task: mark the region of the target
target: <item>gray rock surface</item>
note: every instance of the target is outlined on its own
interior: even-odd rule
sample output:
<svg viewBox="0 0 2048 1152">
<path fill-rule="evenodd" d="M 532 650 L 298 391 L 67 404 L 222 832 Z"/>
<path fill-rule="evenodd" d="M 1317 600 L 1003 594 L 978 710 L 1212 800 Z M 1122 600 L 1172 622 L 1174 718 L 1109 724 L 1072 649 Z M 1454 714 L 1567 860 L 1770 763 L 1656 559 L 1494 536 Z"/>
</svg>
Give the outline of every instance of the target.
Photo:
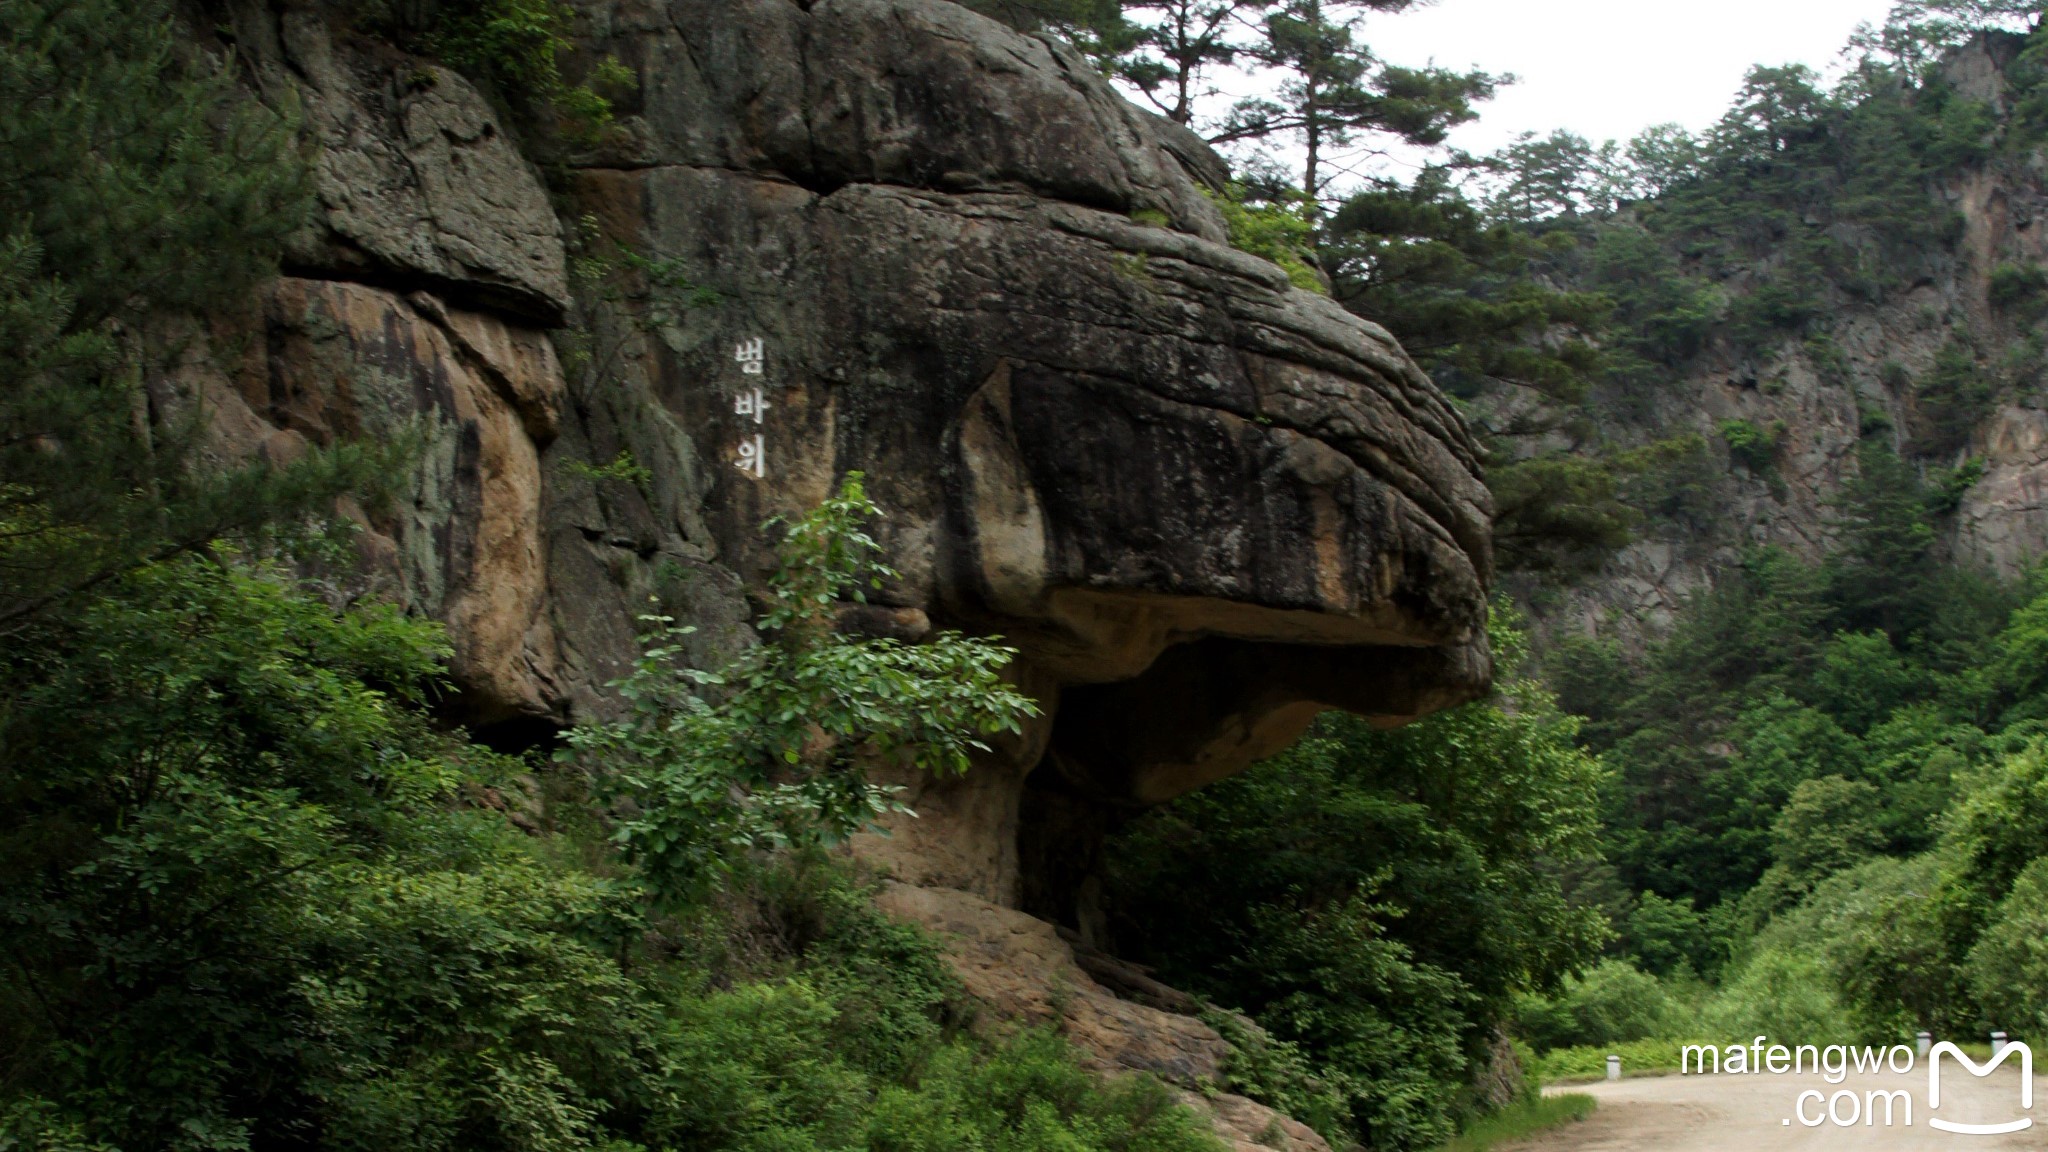
<svg viewBox="0 0 2048 1152">
<path fill-rule="evenodd" d="M 233 423 L 244 446 L 435 430 L 406 509 L 364 516 L 386 589 L 451 625 L 464 718 L 513 741 L 608 709 L 605 685 L 628 667 L 649 601 L 699 626 L 690 658 L 709 664 L 749 641 L 747 591 L 774 563 L 769 517 L 803 512 L 859 470 L 887 516 L 877 529 L 902 577 L 856 625 L 915 639 L 938 626 L 1000 634 L 1022 651 L 1016 674 L 1046 708 L 1041 725 L 963 782 L 910 782 L 933 813 L 874 850 L 917 878 L 1069 920 L 1103 821 L 1228 775 L 1291 741 L 1318 711 L 1337 706 L 1398 724 L 1482 692 L 1491 674 L 1484 626 L 1491 504 L 1463 421 L 1388 335 L 1227 244 L 1221 214 L 1205 190 L 1228 176 L 1197 139 L 1124 101 L 1064 43 L 1016 32 L 944 0 L 614 0 L 585 8 L 586 55 L 618 58 L 639 76 L 605 145 L 570 160 L 556 206 L 487 98 L 461 77 L 354 31 L 335 9 L 298 0 L 243 0 L 229 27 L 261 92 L 303 110 L 323 209 L 263 317 L 265 363 L 214 365 L 211 392 L 242 398 Z M 587 280 L 572 301 L 558 209 L 575 221 Z M 573 321 L 562 358 L 539 329 L 558 315 Z M 625 452 L 642 479 L 593 472 Z"/>
<path fill-rule="evenodd" d="M 1125 103 L 1065 49 L 935 0 L 759 0 L 715 6 L 623 0 L 594 12 L 592 52 L 618 56 L 643 77 L 614 146 L 581 159 L 575 210 L 672 277 L 717 291 L 717 304 L 691 306 L 648 277 L 623 277 L 625 306 L 591 314 L 605 369 L 577 386 L 562 450 L 600 461 L 625 448 L 662 478 L 653 493 L 601 492 L 577 504 L 577 530 L 554 536 L 557 585 L 620 567 L 624 552 L 716 564 L 754 581 L 772 560 L 761 521 L 811 505 L 848 471 L 863 470 L 889 519 L 879 529 L 903 578 L 886 599 L 939 625 L 999 633 L 1022 649 L 1026 679 L 1047 706 L 1046 731 L 963 784 L 917 783 L 922 807 L 961 818 L 920 820 L 870 848 L 918 879 L 1071 919 L 1072 883 L 1026 881 L 1026 860 L 1089 858 L 1099 827 L 1089 820 L 1037 819 L 1027 794 L 1046 789 L 1093 813 L 1155 804 L 1285 746 L 1320 709 L 1344 706 L 1398 723 L 1474 696 L 1491 676 L 1483 629 L 1491 509 L 1473 444 L 1459 417 L 1383 331 L 1290 284 L 1276 267 L 1229 248 L 1202 183 L 1218 175 L 1191 142 Z M 734 353 L 759 339 L 766 370 L 749 376 Z M 766 476 L 734 466 L 759 435 Z M 758 386 L 769 405 L 761 420 L 734 408 Z"/>
<path fill-rule="evenodd" d="M 320 4 L 284 3 L 268 6 L 245 1 L 234 6 L 231 28 L 267 98 L 295 110 L 317 155 L 313 175 L 322 210 L 318 224 L 294 244 L 288 259 L 295 271 L 435 290 L 545 325 L 559 323 L 570 306 L 562 228 L 536 173 L 485 97 L 460 74 L 350 33 L 343 11 Z"/>
</svg>

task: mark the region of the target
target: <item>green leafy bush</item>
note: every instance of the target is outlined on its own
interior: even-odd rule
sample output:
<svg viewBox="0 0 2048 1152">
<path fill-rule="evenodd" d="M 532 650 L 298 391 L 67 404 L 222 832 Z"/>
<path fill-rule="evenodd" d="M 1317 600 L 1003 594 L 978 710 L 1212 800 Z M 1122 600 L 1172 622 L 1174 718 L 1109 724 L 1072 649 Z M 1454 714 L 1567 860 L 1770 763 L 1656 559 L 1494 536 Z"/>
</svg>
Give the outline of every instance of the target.
<svg viewBox="0 0 2048 1152">
<path fill-rule="evenodd" d="M 561 61 L 575 50 L 572 33 L 575 11 L 561 0 L 438 0 L 422 4 L 414 0 L 353 0 L 356 19 L 361 26 L 386 36 L 410 50 L 439 59 L 465 76 L 488 85 L 503 97 L 556 113 L 574 141 L 594 144 L 612 124 L 613 105 L 600 88 L 623 89 L 634 86 L 638 79 L 615 59 L 600 60 L 585 83 L 572 83 L 563 73 Z"/>
<path fill-rule="evenodd" d="M 1745 1036 L 1764 1035 L 1775 1038 L 1800 1038 L 1796 1043 L 1812 1037 L 1856 1037 L 1847 1009 L 1840 1001 L 1832 973 L 1822 959 L 1807 951 L 1785 948 L 1764 948 L 1728 975 L 1727 981 L 1706 1008 L 1705 1019 L 1709 1035 Z"/>
<path fill-rule="evenodd" d="M 2048 1035 L 2048 857 L 2031 861 L 1992 914 L 1989 924 L 1968 954 L 1965 971 L 1972 992 L 1998 1027 L 2037 1044 Z"/>
<path fill-rule="evenodd" d="M 1351 1137 L 1382 1148 L 1427 1146 L 1451 1135 L 1482 1051 L 1519 991 L 1550 986 L 1595 954 L 1605 935 L 1599 915 L 1564 898 L 1554 868 L 1583 857 L 1591 846 L 1599 766 L 1574 745 L 1575 726 L 1536 683 L 1513 675 L 1524 651 L 1505 611 L 1496 616 L 1495 641 L 1505 673 L 1497 699 L 1466 706 L 1390 733 L 1350 717 L 1327 716 L 1291 751 L 1137 820 L 1109 845 L 1107 893 L 1115 938 L 1172 983 L 1244 1011 L 1273 1037 L 1299 1049 L 1316 1084 L 1342 1100 L 1340 1120 Z"/>
<path fill-rule="evenodd" d="M 1328 288 L 1316 267 L 1314 253 L 1314 223 L 1307 210 L 1305 198 L 1291 193 L 1262 198 L 1244 184 L 1232 183 L 1223 193 L 1207 193 L 1223 214 L 1232 247 L 1278 264 L 1295 287 L 1326 296 Z"/>
<path fill-rule="evenodd" d="M 315 453 L 288 469 L 198 467 L 205 418 L 175 387 L 144 397 L 143 378 L 164 368 L 164 349 L 139 346 L 132 336 L 196 314 L 243 304 L 313 205 L 309 167 L 294 148 L 292 123 L 245 99 L 223 62 L 180 47 L 169 6 L 159 0 L 0 0 L 0 220 L 0 466 L 0 642 L 25 620 L 141 564 L 204 548 L 217 539 L 288 535 L 345 490 L 368 494 L 392 460 L 357 448 Z M 159 417 L 147 428 L 135 416 L 146 409 Z"/>
<path fill-rule="evenodd" d="M 1620 1055 L 1624 1076 L 1669 1074 L 1680 1071 L 1681 1051 L 1687 1043 L 1700 1043 L 1697 1039 L 1661 1038 L 1614 1044 L 1555 1049 L 1541 1054 L 1536 1060 L 1534 1068 L 1546 1083 L 1571 1083 L 1605 1078 L 1607 1056 Z"/>
<path fill-rule="evenodd" d="M 2048 272 L 2038 267 L 2000 264 L 1993 270 L 1989 283 L 1989 298 L 1993 304 L 2010 309 L 2027 309 L 2035 304 L 2048 289 Z"/>
<path fill-rule="evenodd" d="M 601 813 L 577 813 L 574 787 L 537 788 L 529 767 L 435 729 L 424 712 L 447 652 L 438 628 L 368 604 L 337 613 L 278 571 L 222 557 L 149 566 L 107 586 L 81 611 L 36 622 L 0 659 L 0 927 L 11 963 L 0 971 L 0 1031 L 12 1056 L 0 1075 L 0 1145 L 31 1147 L 494 1149 L 552 1152 L 618 1146 L 762 1149 L 917 1146 L 1212 1152 L 1215 1139 L 1162 1088 L 1143 1079 L 1104 1087 L 1051 1036 L 990 1043 L 958 1035 L 965 1005 L 938 945 L 917 928 L 888 921 L 838 868 L 810 854 L 736 855 L 696 902 L 656 901 L 604 846 L 518 831 L 499 808 L 551 796 L 539 817 L 567 828 L 602 824 Z"/>
<path fill-rule="evenodd" d="M 1540 1096 L 1517 1102 L 1500 1112 L 1475 1122 L 1457 1137 L 1441 1146 L 1438 1152 L 1485 1152 L 1500 1143 L 1522 1141 L 1549 1129 L 1583 1120 L 1595 1111 L 1598 1102 L 1592 1096 L 1574 1093 Z"/>
<path fill-rule="evenodd" d="M 1978 350 L 1965 339 L 1950 340 L 1937 354 L 1933 368 L 1916 382 L 1912 395 L 1915 415 L 1912 426 L 1915 451 L 1928 456 L 1949 456 L 1962 448 L 1980 422 L 1989 415 L 2001 387 L 1994 373 L 1980 362 Z"/>
<path fill-rule="evenodd" d="M 850 635 L 835 628 L 835 604 L 861 599 L 894 573 L 875 562 L 880 547 L 861 527 L 877 513 L 854 472 L 835 495 L 788 528 L 780 547 L 781 564 L 767 581 L 768 609 L 756 624 L 766 638 L 717 671 L 679 666 L 674 641 L 691 631 L 663 617 L 630 676 L 613 686 L 631 709 L 625 719 L 571 730 L 562 759 L 590 767 L 603 790 L 627 803 L 632 815 L 618 822 L 617 841 L 653 884 L 681 899 L 692 899 L 724 869 L 735 850 L 838 841 L 898 807 L 889 791 L 868 781 L 864 765 L 883 762 L 935 773 L 961 774 L 989 736 L 1016 731 L 1037 706 L 1000 676 L 1015 651 L 949 631 L 916 645 Z M 718 692 L 716 704 L 698 694 L 704 688 Z"/>
<path fill-rule="evenodd" d="M 1784 429 L 1782 423 L 1763 430 L 1747 420 L 1725 420 L 1719 426 L 1720 435 L 1727 445 L 1731 459 L 1758 475 L 1773 473 Z"/>
<path fill-rule="evenodd" d="M 1683 1010 L 1658 979 L 1625 962 L 1611 959 L 1599 963 L 1583 976 L 1571 978 L 1551 997 L 1525 995 L 1516 1001 L 1516 1031 L 1539 1051 L 1582 1046 L 1607 1046 L 1676 1034 L 1686 1022 Z"/>
<path fill-rule="evenodd" d="M 1660 977 L 1715 973 L 1720 969 L 1725 945 L 1711 920 L 1686 901 L 1667 899 L 1652 891 L 1638 893 L 1619 932 L 1621 948 L 1647 972 Z"/>
</svg>

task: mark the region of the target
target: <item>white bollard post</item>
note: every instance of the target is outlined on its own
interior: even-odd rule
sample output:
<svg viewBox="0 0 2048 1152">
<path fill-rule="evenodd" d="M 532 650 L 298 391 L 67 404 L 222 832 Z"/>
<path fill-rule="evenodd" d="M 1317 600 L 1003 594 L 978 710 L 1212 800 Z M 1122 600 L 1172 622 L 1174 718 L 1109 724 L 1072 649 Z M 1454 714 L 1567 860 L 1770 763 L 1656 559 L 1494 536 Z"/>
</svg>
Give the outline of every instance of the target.
<svg viewBox="0 0 2048 1152">
<path fill-rule="evenodd" d="M 1621 1080 L 1621 1057 L 1617 1055 L 1609 1055 L 1606 1062 L 1607 1066 L 1606 1079 L 1611 1082 Z"/>
<path fill-rule="evenodd" d="M 1921 1031 L 1917 1033 L 1916 1041 L 1917 1053 L 1919 1057 L 1926 1057 L 1931 1049 L 1932 1041 L 1931 1033 L 1927 1031 Z"/>
<path fill-rule="evenodd" d="M 2007 1034 L 2002 1031 L 1994 1031 L 1990 1033 L 1992 1054 L 1994 1058 L 2004 1050 L 2007 1044 Z"/>
</svg>

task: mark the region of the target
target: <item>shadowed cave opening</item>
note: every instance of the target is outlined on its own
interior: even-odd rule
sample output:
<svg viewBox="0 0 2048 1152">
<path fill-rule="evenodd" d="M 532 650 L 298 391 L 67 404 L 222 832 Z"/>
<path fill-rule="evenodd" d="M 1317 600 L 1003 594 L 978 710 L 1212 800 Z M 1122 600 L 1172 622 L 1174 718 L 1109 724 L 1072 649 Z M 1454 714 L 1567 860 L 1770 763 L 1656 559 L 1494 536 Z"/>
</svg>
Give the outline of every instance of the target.
<svg viewBox="0 0 2048 1152">
<path fill-rule="evenodd" d="M 1017 838 L 1020 909 L 1075 932 L 1085 945 L 1113 952 L 1100 902 L 1102 853 L 1107 836 L 1152 808 L 1244 769 L 1291 746 L 1321 711 L 1347 710 L 1392 727 L 1466 698 L 1446 672 L 1453 657 L 1440 648 L 1280 644 L 1211 637 L 1173 645 L 1135 678 L 1110 683 L 1066 685 L 1060 691 L 1047 750 L 1025 780 L 1019 804 Z"/>
</svg>

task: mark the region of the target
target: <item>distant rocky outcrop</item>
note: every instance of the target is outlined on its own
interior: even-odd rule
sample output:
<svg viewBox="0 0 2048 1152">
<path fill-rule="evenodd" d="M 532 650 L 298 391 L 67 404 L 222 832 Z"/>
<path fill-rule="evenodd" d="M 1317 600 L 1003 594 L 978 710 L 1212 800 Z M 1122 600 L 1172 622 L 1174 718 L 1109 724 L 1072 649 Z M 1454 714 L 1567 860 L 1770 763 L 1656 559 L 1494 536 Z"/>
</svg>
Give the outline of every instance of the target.
<svg viewBox="0 0 2048 1152">
<path fill-rule="evenodd" d="M 1788 332 L 1767 349 L 1742 348 L 1718 332 L 1674 384 L 1601 416 L 1601 434 L 1623 446 L 1692 433 L 1708 444 L 1710 474 L 1689 478 L 1691 513 L 1653 515 L 1633 542 L 1590 578 L 1569 585 L 1512 578 L 1511 589 L 1532 593 L 1541 632 L 1601 636 L 1632 650 L 1665 633 L 1684 603 L 1755 546 L 1774 546 L 1812 562 L 1835 546 L 1843 517 L 1838 497 L 1858 472 L 1858 448 L 1869 439 L 1887 442 L 1927 470 L 1978 464 L 1982 475 L 1958 493 L 1941 544 L 1949 559 L 2014 578 L 2048 552 L 2048 390 L 2037 366 L 2009 382 L 1953 447 L 1929 453 L 1917 438 L 1930 416 L 1915 383 L 1935 373 L 1942 350 L 1960 338 L 1979 348 L 1987 375 L 1998 375 L 2002 351 L 2024 344 L 2033 316 L 1998 300 L 1992 281 L 1999 270 L 2048 269 L 2048 160 L 2037 146 L 2030 154 L 1975 163 L 1932 190 L 1957 217 L 1958 229 L 1914 255 L 1914 281 L 1874 302 L 1837 292 L 1826 317 L 1827 342 L 1815 344 Z M 1992 31 L 1955 50 L 1942 63 L 1942 78 L 1955 92 L 2004 118 L 2013 104 L 2007 75 L 2024 38 Z M 1527 389 L 1494 389 L 1474 403 L 1475 423 L 1553 429 L 1563 422 Z M 1736 459 L 1721 434 L 1730 421 L 1741 421 L 1771 438 L 1767 462 Z M 1733 295 L 1752 291 L 1763 276 L 1739 271 L 1722 286 Z M 1524 446 L 1533 451 L 1556 447 L 1540 435 Z"/>
<path fill-rule="evenodd" d="M 260 312 L 194 343 L 175 385 L 213 404 L 223 452 L 288 452 L 343 436 L 390 436 L 424 421 L 431 447 L 396 510 L 363 514 L 367 580 L 449 625 L 464 719 L 511 743 L 604 711 L 650 596 L 692 623 L 705 660 L 748 641 L 748 592 L 773 559 L 763 520 L 807 508 L 856 468 L 888 515 L 878 529 L 901 579 L 845 625 L 914 639 L 940 626 L 1000 634 L 1023 652 L 1014 673 L 1046 715 L 962 780 L 905 782 L 922 817 L 860 848 L 900 881 L 889 904 L 962 940 L 964 965 L 1004 968 L 988 995 L 1017 1009 L 1066 1001 L 1094 1022 L 1076 1032 L 1108 1066 L 1148 1067 L 1189 1083 L 1215 1076 L 1222 1042 L 1196 1019 L 1114 994 L 1088 976 L 1048 920 L 1090 940 L 1092 855 L 1107 823 L 1238 770 L 1290 742 L 1319 710 L 1343 707 L 1394 725 L 1476 696 L 1488 685 L 1489 498 L 1463 421 L 1388 335 L 1233 248 L 1205 187 L 1223 171 L 1199 140 L 1121 100 L 1075 52 L 937 0 L 627 0 L 587 6 L 587 52 L 620 59 L 640 80 L 605 145 L 560 159 L 551 189 L 499 113 L 463 77 L 356 34 L 321 4 L 243 0 L 227 28 L 265 98 L 297 104 L 318 154 L 322 222 L 302 238 Z M 1229 1117 L 1307 1148 L 1317 1141 L 1240 1100 Z M 580 244 L 589 282 L 573 293 L 567 252 Z M 603 472 L 624 451 L 642 473 Z"/>
</svg>

